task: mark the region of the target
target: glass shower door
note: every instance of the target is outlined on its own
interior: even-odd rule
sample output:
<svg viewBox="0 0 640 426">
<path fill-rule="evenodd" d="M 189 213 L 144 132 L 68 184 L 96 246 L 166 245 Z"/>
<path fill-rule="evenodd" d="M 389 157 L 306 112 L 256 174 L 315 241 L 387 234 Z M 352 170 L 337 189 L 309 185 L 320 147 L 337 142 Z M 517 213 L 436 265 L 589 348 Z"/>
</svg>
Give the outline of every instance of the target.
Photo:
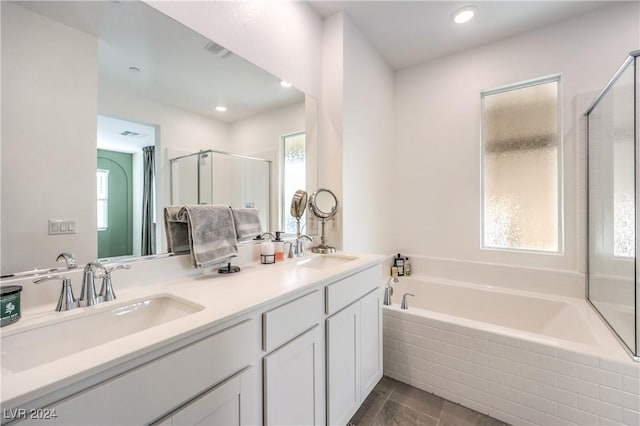
<svg viewBox="0 0 640 426">
<path fill-rule="evenodd" d="M 588 299 L 613 330 L 629 352 L 637 356 L 639 352 L 637 333 L 637 244 L 636 231 L 637 225 L 636 162 L 637 120 L 636 56 L 631 55 L 587 113 L 588 165 Z"/>
</svg>

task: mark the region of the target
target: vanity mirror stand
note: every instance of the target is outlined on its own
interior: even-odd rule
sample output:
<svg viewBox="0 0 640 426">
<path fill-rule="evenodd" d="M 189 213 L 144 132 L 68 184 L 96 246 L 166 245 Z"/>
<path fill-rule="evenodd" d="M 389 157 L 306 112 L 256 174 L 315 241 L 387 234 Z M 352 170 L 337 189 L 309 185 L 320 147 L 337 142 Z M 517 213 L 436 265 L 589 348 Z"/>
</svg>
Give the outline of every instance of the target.
<svg viewBox="0 0 640 426">
<path fill-rule="evenodd" d="M 311 248 L 311 252 L 323 254 L 332 253 L 336 251 L 335 247 L 327 245 L 325 228 L 326 220 L 334 217 L 337 213 L 339 204 L 337 198 L 333 192 L 325 188 L 320 188 L 312 194 L 309 200 L 309 206 L 313 214 L 321 220 L 321 241 L 319 245 Z"/>
</svg>

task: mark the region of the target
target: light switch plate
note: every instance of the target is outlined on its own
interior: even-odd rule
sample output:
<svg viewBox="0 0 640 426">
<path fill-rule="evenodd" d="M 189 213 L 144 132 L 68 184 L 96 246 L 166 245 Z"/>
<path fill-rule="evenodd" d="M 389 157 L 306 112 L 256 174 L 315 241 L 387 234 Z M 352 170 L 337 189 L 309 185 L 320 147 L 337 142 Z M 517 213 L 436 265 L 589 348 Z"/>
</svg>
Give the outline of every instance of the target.
<svg viewBox="0 0 640 426">
<path fill-rule="evenodd" d="M 77 219 L 50 219 L 48 222 L 48 234 L 50 235 L 73 234 L 77 233 Z"/>
</svg>

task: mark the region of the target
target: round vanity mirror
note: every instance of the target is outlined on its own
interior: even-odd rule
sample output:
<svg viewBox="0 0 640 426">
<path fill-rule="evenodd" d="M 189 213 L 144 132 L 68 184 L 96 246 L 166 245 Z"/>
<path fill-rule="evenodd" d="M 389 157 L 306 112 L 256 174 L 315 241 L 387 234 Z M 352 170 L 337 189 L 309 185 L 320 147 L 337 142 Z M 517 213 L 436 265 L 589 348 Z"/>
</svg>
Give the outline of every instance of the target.
<svg viewBox="0 0 640 426">
<path fill-rule="evenodd" d="M 310 208 L 315 216 L 324 219 L 332 218 L 337 213 L 338 207 L 338 200 L 333 192 L 322 187 L 313 193 L 309 201 Z"/>
<path fill-rule="evenodd" d="M 326 241 L 325 226 L 326 220 L 334 217 L 337 213 L 339 204 L 337 198 L 333 192 L 324 188 L 320 188 L 312 194 L 309 200 L 309 206 L 313 214 L 317 217 L 321 219 L 321 244 L 312 248 L 311 251 L 315 253 L 332 253 L 336 251 L 334 247 L 328 246 Z"/>
</svg>

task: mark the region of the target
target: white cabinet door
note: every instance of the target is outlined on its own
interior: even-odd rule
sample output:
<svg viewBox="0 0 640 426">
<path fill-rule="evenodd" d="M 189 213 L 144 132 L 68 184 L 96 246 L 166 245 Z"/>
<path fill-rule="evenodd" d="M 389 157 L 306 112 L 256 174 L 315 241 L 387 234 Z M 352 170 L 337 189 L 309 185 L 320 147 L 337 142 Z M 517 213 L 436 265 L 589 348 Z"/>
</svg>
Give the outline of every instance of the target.
<svg viewBox="0 0 640 426">
<path fill-rule="evenodd" d="M 205 425 L 237 426 L 255 424 L 256 420 L 250 402 L 253 398 L 247 393 L 251 391 L 254 372 L 253 368 L 249 368 L 222 383 L 179 410 L 168 419 L 163 422 L 162 426 Z"/>
<path fill-rule="evenodd" d="M 332 425 L 345 425 L 360 405 L 360 341 L 358 337 L 360 333 L 360 302 L 356 302 L 334 315 L 328 318 L 326 322 L 327 346 L 327 424 Z"/>
<path fill-rule="evenodd" d="M 382 335 L 381 304 L 380 291 L 377 289 L 360 299 L 360 343 L 361 347 L 360 356 L 361 392 L 360 397 L 362 402 L 376 385 L 382 375 Z"/>
<path fill-rule="evenodd" d="M 266 425 L 318 425 L 323 421 L 322 410 L 322 399 L 321 395 L 323 391 L 322 371 L 323 367 L 322 344 L 319 333 L 319 325 L 315 327 L 268 355 L 264 357 L 264 420 Z"/>
</svg>

